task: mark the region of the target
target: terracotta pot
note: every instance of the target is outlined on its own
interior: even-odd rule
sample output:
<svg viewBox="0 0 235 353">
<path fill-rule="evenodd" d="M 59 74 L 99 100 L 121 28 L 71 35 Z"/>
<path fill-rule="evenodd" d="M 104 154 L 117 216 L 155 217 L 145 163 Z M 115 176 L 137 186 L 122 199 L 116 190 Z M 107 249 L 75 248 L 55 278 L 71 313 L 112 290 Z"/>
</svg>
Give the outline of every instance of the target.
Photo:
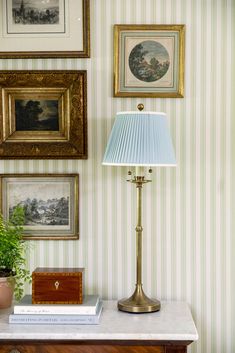
<svg viewBox="0 0 235 353">
<path fill-rule="evenodd" d="M 12 277 L 0 277 L 0 309 L 7 308 L 11 306 L 14 292 L 15 282 L 15 278 L 11 276 Z"/>
</svg>

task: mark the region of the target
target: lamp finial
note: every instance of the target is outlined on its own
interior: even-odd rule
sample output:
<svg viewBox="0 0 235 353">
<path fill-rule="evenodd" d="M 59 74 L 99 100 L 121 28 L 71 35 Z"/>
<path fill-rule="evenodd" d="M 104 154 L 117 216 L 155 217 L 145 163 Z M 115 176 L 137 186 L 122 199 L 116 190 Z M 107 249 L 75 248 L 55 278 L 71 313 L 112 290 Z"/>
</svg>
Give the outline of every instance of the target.
<svg viewBox="0 0 235 353">
<path fill-rule="evenodd" d="M 144 109 L 144 104 L 141 103 L 137 105 L 138 110 L 141 111 Z"/>
</svg>

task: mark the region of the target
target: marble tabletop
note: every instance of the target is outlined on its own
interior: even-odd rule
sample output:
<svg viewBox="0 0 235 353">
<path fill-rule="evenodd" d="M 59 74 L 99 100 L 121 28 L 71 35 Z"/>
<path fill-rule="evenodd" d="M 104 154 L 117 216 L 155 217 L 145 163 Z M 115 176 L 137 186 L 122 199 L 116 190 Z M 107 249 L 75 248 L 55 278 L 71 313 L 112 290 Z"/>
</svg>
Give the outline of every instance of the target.
<svg viewBox="0 0 235 353">
<path fill-rule="evenodd" d="M 0 341 L 4 339 L 45 340 L 153 340 L 196 341 L 199 337 L 188 305 L 184 302 L 161 302 L 162 306 L 160 312 L 141 314 L 134 314 L 122 312 L 118 310 L 116 301 L 103 301 L 103 312 L 102 312 L 99 325 L 34 325 L 12 324 L 8 324 L 8 316 L 11 310 L 0 310 Z"/>
</svg>

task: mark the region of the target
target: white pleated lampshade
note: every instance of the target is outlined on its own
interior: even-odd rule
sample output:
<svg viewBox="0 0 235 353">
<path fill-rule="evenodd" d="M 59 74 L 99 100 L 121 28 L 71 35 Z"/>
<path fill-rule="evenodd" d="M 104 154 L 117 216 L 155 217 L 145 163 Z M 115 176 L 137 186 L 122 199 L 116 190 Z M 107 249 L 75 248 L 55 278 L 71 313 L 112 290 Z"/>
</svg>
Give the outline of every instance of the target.
<svg viewBox="0 0 235 353">
<path fill-rule="evenodd" d="M 107 145 L 103 160 L 103 165 L 136 166 L 175 166 L 176 162 L 173 145 L 167 123 L 166 114 L 161 112 L 145 112 L 121 112 L 117 113 L 116 117 Z"/>
</svg>

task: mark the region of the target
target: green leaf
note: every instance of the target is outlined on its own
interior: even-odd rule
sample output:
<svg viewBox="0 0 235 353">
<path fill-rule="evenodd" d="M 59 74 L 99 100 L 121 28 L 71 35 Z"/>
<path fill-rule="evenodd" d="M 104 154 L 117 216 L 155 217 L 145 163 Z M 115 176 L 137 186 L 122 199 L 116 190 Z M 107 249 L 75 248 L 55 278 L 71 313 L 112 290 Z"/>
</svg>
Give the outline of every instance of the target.
<svg viewBox="0 0 235 353">
<path fill-rule="evenodd" d="M 23 295 L 23 288 L 25 282 L 30 282 L 31 278 L 29 270 L 26 269 L 26 259 L 25 257 L 26 253 L 29 249 L 29 243 L 24 241 L 22 237 L 23 237 L 24 228 L 23 227 L 25 218 L 24 215 L 24 209 L 20 206 L 16 206 L 9 220 L 4 220 L 2 215 L 0 213 L 0 276 L 15 275 L 16 282 L 15 289 L 15 297 L 18 301 Z"/>
</svg>

